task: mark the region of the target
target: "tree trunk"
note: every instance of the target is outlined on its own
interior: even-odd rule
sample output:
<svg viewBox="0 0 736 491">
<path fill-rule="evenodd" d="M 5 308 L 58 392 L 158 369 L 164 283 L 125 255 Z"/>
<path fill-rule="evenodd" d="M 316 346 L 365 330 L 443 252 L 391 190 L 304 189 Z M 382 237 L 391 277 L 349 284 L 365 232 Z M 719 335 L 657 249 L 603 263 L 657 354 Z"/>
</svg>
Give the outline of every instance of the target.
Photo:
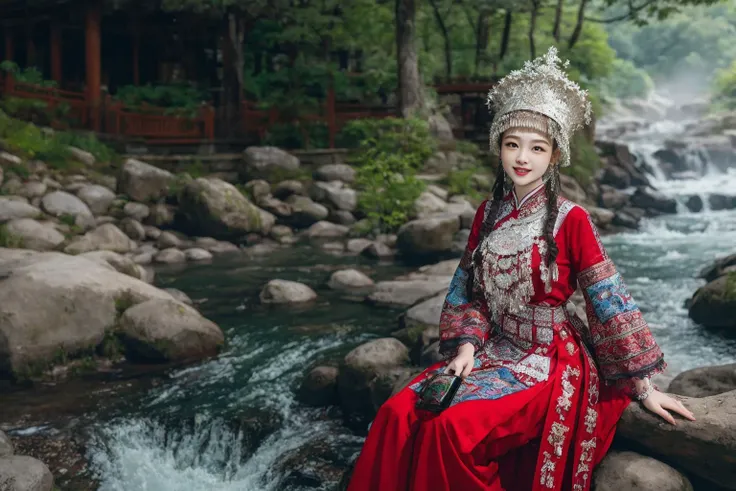
<svg viewBox="0 0 736 491">
<path fill-rule="evenodd" d="M 231 12 L 224 16 L 223 55 L 222 120 L 223 124 L 221 128 L 226 136 L 236 136 L 242 127 L 241 114 L 241 108 L 243 97 L 243 84 L 244 56 L 243 49 L 245 30 L 244 20 L 235 13 Z"/>
<path fill-rule="evenodd" d="M 536 59 L 536 53 L 535 40 L 534 36 L 535 32 L 539 5 L 538 1 L 532 1 L 530 16 L 530 24 L 528 36 L 530 45 L 530 53 L 531 59 Z"/>
<path fill-rule="evenodd" d="M 512 25 L 513 15 L 512 11 L 509 9 L 506 13 L 504 26 L 504 30 L 502 36 L 499 57 L 500 60 L 503 60 L 505 56 L 508 51 L 509 42 L 510 38 L 510 33 Z"/>
<path fill-rule="evenodd" d="M 395 0 L 396 14 L 396 30 L 398 77 L 398 98 L 397 111 L 399 116 L 407 118 L 420 114 L 424 107 L 422 84 L 419 73 L 418 61 L 415 43 L 415 19 L 416 11 L 415 0 Z"/>
<path fill-rule="evenodd" d="M 490 11 L 484 10 L 479 13 L 476 29 L 476 43 L 475 64 L 474 73 L 477 75 L 480 69 L 481 61 L 485 59 L 486 52 L 489 40 L 490 31 L 489 30 L 489 25 Z"/>
<path fill-rule="evenodd" d="M 446 79 L 449 81 L 452 77 L 452 53 L 450 36 L 446 25 L 439 10 L 436 0 L 430 0 L 433 10 L 435 18 L 444 38 L 444 45 L 446 72 Z"/>
<path fill-rule="evenodd" d="M 572 49 L 578 41 L 581 34 L 584 21 L 586 6 L 589 0 L 581 0 L 578 12 L 577 20 L 576 25 L 568 43 L 568 48 Z"/>
<path fill-rule="evenodd" d="M 560 29 L 561 21 L 563 10 L 563 4 L 564 0 L 558 0 L 555 13 L 555 17 L 553 31 L 553 37 L 556 43 L 559 43 L 560 37 Z"/>
</svg>

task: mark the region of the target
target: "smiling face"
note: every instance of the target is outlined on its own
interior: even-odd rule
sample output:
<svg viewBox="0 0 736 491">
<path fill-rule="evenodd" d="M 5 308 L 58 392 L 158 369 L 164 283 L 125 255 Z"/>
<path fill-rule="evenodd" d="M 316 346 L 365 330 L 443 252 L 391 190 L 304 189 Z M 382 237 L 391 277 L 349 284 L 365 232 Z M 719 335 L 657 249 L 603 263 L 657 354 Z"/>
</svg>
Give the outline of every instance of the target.
<svg viewBox="0 0 736 491">
<path fill-rule="evenodd" d="M 511 128 L 503 133 L 501 143 L 501 160 L 505 172 L 513 182 L 517 198 L 521 199 L 527 194 L 542 183 L 543 175 L 556 158 L 558 153 L 554 148 L 553 142 L 548 136 L 532 130 Z"/>
</svg>

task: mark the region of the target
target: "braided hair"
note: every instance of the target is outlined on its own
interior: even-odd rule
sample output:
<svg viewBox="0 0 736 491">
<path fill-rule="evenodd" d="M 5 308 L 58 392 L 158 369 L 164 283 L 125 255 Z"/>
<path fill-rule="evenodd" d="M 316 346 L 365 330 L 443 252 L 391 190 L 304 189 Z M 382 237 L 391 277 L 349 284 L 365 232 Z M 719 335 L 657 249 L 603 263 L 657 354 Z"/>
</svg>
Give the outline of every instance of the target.
<svg viewBox="0 0 736 491">
<path fill-rule="evenodd" d="M 544 231 L 544 236 L 547 247 L 545 262 L 548 268 L 554 263 L 559 252 L 554 236 L 554 227 L 559 213 L 558 200 L 560 184 L 559 165 L 551 163 L 548 170 L 550 174 L 545 183 L 546 204 L 547 210 Z M 482 271 L 482 256 L 480 252 L 480 246 L 487 237 L 491 233 L 496 222 L 498 213 L 505 194 L 504 186 L 505 176 L 502 160 L 500 158 L 493 187 L 491 200 L 485 205 L 490 207 L 479 233 L 478 243 L 472 256 L 473 268 L 477 271 Z M 553 140 L 553 156 L 558 150 L 557 142 Z"/>
</svg>

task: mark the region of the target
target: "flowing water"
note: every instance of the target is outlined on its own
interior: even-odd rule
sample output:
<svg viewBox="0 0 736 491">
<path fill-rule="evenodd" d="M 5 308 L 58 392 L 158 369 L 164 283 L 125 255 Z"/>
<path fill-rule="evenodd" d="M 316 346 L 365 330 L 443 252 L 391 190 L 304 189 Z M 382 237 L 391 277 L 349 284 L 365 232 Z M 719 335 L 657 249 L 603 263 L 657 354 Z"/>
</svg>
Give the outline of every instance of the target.
<svg viewBox="0 0 736 491">
<path fill-rule="evenodd" d="M 339 257 L 305 248 L 284 249 L 266 257 L 237 256 L 186 269 L 158 271 L 158 285 L 182 289 L 198 302 L 203 314 L 219 324 L 225 332 L 229 346 L 218 359 L 173 372 L 166 382 L 97 419 L 89 452 L 103 491 L 252 491 L 318 489 L 335 489 L 340 470 L 358 451 L 363 440 L 342 426 L 331 410 L 308 408 L 297 401 L 294 393 L 306 369 L 325 360 L 336 360 L 358 344 L 396 329 L 398 310 L 376 309 L 323 287 L 332 270 L 357 264 L 376 280 L 389 279 L 410 269 L 396 264 L 377 264 L 353 257 Z M 736 362 L 736 342 L 698 327 L 689 320 L 684 303 L 703 282 L 695 277 L 699 271 L 718 257 L 731 252 L 736 240 L 736 211 L 684 213 L 645 221 L 639 231 L 604 237 L 603 242 L 625 278 L 668 358 L 670 375 L 699 366 Z M 319 291 L 320 303 L 307 309 L 263 308 L 256 297 L 263 284 L 274 277 L 304 282 Z M 654 164 L 653 182 L 665 193 L 679 198 L 694 193 L 709 193 L 734 176 L 706 169 L 697 180 L 672 182 L 661 179 Z M 658 145 L 650 138 L 631 139 L 633 151 L 647 159 Z M 248 436 L 254 432 L 267 435 L 263 440 Z M 315 475 L 328 476 L 321 485 Z"/>
</svg>

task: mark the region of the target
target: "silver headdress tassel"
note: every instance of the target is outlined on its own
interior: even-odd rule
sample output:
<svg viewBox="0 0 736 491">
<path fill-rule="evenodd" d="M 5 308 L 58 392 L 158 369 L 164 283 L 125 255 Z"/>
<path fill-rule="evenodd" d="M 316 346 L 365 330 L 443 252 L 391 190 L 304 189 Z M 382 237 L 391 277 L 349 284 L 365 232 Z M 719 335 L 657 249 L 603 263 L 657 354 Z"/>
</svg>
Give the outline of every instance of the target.
<svg viewBox="0 0 736 491">
<path fill-rule="evenodd" d="M 569 61 L 561 62 L 556 47 L 551 47 L 545 55 L 532 61 L 527 61 L 522 69 L 513 71 L 498 82 L 488 94 L 487 105 L 495 114 L 490 131 L 490 150 L 500 156 L 499 140 L 504 131 L 510 128 L 527 128 L 542 132 L 555 139 L 561 153 L 559 164 L 563 166 L 570 166 L 570 139 L 575 132 L 591 122 L 592 109 L 585 90 L 569 79 L 564 69 L 568 67 Z"/>
</svg>

